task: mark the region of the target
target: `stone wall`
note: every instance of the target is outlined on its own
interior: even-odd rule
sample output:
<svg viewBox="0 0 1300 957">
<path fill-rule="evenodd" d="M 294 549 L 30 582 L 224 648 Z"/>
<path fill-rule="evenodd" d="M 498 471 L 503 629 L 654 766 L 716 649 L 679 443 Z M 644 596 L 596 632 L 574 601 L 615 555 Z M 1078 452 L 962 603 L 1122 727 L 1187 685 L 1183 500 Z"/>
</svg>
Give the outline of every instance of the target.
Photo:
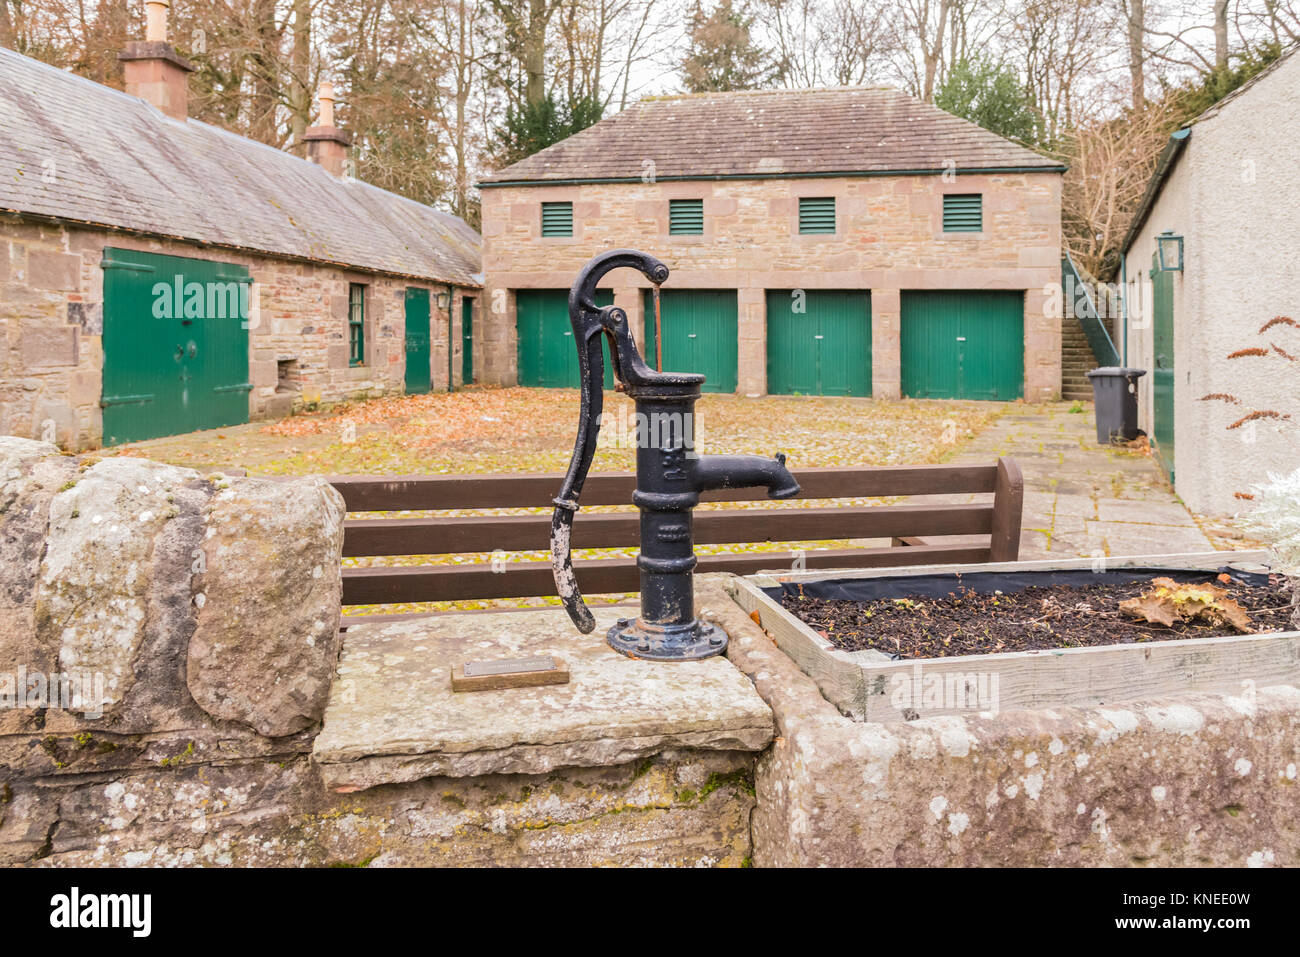
<svg viewBox="0 0 1300 957">
<path fill-rule="evenodd" d="M 1060 391 L 1060 319 L 1051 317 L 1047 287 L 1059 287 L 1061 238 L 1059 173 L 964 174 L 947 180 L 939 176 L 889 176 L 484 188 L 482 200 L 483 257 L 487 313 L 485 381 L 509 385 L 517 380 L 514 292 L 519 289 L 568 288 L 585 262 L 595 254 L 614 248 L 635 248 L 661 258 L 673 271 L 668 284 L 674 288 L 736 288 L 739 302 L 739 393 L 760 394 L 766 389 L 765 289 L 869 289 L 871 293 L 874 396 L 886 398 L 899 395 L 899 313 L 901 291 L 940 289 L 1025 289 L 1025 397 L 1036 402 Z M 978 235 L 942 232 L 942 194 L 976 192 L 984 195 L 984 231 Z M 802 196 L 835 196 L 838 232 L 834 235 L 798 234 L 798 199 Z M 616 303 L 627 310 L 638 340 L 642 341 L 642 279 L 625 270 L 609 276 Z M 668 235 L 669 199 L 704 198 L 704 235 Z M 540 237 L 540 202 L 573 201 L 574 236 L 563 238 Z"/>
<path fill-rule="evenodd" d="M 105 246 L 232 263 L 249 268 L 253 281 L 250 297 L 250 419 L 279 416 L 307 404 L 404 392 L 405 372 L 405 292 L 408 287 L 431 289 L 432 388 L 439 392 L 448 386 L 447 346 L 451 346 L 453 383 L 461 384 L 461 300 L 478 290 L 456 288 L 451 306 L 450 344 L 447 311 L 436 308 L 436 296 L 446 285 L 366 273 L 72 226 L 40 223 L 0 215 L 0 433 L 48 440 L 70 449 L 93 448 L 102 440 L 103 272 L 100 264 Z M 366 363 L 349 367 L 347 325 L 349 283 L 366 283 Z"/>
<path fill-rule="evenodd" d="M 167 749 L 139 752 L 116 768 L 96 762 L 95 751 L 116 741 L 98 737 L 83 747 L 74 739 L 51 736 L 31 760 L 44 776 L 15 783 L 0 810 L 0 863 L 52 866 L 424 866 L 743 866 L 750 861 L 749 818 L 754 806 L 752 754 L 663 752 L 640 763 L 591 768 L 564 768 L 545 775 L 489 775 L 464 778 L 431 777 L 345 795 L 328 790 L 296 740 L 269 742 L 261 752 L 237 753 L 177 736 Z M 47 770 L 56 756 L 67 763 L 54 777 Z"/>
<path fill-rule="evenodd" d="M 23 861 L 43 853 L 60 822 L 78 815 L 64 806 L 88 780 L 110 784 L 142 768 L 164 768 L 206 758 L 223 764 L 303 752 L 320 721 L 337 663 L 343 508 L 340 494 L 319 478 L 281 482 L 209 475 L 129 457 L 82 461 L 44 443 L 0 436 L 0 787 L 0 858 Z"/>
<path fill-rule="evenodd" d="M 777 737 L 756 770 L 756 809 L 752 821 L 755 866 L 1294 866 L 1300 862 L 1300 828 L 1294 815 L 1300 762 L 1300 688 L 1290 685 L 1256 688 L 1246 681 L 1239 695 L 1194 694 L 1093 708 L 1070 707 L 924 718 L 912 722 L 864 723 L 848 719 L 823 697 L 818 688 L 728 596 L 715 578 L 698 589 L 699 601 L 732 636 L 727 655 L 751 679 L 776 716 Z"/>
<path fill-rule="evenodd" d="M 311 754 L 336 673 L 339 650 L 343 501 L 322 479 L 278 481 L 206 475 L 130 457 L 84 460 L 24 438 L 0 437 L 0 865 L 274 866 L 455 865 L 743 865 L 749 857 L 755 755 L 751 751 L 676 747 L 592 767 L 558 767 L 543 773 L 483 773 L 457 777 L 433 775 L 359 790 L 327 784 Z"/>
</svg>

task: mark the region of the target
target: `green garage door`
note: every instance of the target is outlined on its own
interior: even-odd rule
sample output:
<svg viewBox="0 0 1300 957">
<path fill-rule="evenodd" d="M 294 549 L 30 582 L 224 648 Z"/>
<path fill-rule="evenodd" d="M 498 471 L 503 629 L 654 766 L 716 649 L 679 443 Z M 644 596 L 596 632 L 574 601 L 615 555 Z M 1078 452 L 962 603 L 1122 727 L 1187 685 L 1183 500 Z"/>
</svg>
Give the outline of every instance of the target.
<svg viewBox="0 0 1300 957">
<path fill-rule="evenodd" d="M 431 324 L 430 291 L 424 288 L 408 287 L 405 291 L 405 391 L 407 395 L 426 394 L 431 390 Z"/>
<path fill-rule="evenodd" d="M 903 292 L 901 299 L 901 388 L 905 397 L 1010 400 L 1022 397 L 1024 372 L 1023 293 L 1019 291 L 944 291 L 940 292 Z"/>
<path fill-rule="evenodd" d="M 251 280 L 245 267 L 219 262 L 159 255 L 106 247 L 101 265 L 104 271 L 102 408 L 105 446 L 248 422 L 250 384 L 249 380 L 248 303 Z"/>
<path fill-rule="evenodd" d="M 579 388 L 579 363 L 568 311 L 568 290 L 518 290 L 516 296 L 518 347 L 518 383 L 523 386 L 554 388 Z M 614 389 L 614 380 L 607 341 L 604 346 L 605 358 L 605 389 Z M 598 290 L 595 299 L 598 306 L 612 305 L 614 296 L 607 290 Z"/>
<path fill-rule="evenodd" d="M 870 396 L 872 382 L 870 299 L 866 291 L 814 290 L 770 290 L 767 294 L 767 387 L 768 393 L 841 396 Z"/>
<path fill-rule="evenodd" d="M 703 388 L 705 392 L 735 393 L 738 383 L 738 310 L 736 290 L 661 290 L 660 322 L 663 335 L 663 366 L 666 371 L 703 373 L 707 377 Z M 654 368 L 656 349 L 653 297 L 650 290 L 645 291 L 645 358 L 648 365 Z"/>
</svg>

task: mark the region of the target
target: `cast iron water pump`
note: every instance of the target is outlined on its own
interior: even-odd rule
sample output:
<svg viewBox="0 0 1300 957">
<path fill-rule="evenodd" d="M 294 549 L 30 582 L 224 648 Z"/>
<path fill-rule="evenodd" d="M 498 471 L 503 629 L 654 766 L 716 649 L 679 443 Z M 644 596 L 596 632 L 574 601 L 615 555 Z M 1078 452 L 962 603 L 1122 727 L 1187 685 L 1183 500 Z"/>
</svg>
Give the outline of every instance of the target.
<svg viewBox="0 0 1300 957">
<path fill-rule="evenodd" d="M 603 405 L 604 362 L 601 337 L 608 339 L 616 378 L 635 403 L 638 428 L 635 504 L 640 510 L 640 550 L 637 561 L 640 578 L 641 615 L 635 621 L 623 619 L 608 632 L 607 641 L 616 650 L 630 657 L 662 661 L 702 659 L 725 651 L 727 636 L 718 626 L 698 620 L 694 612 L 692 511 L 704 490 L 766 486 L 770 499 L 795 497 L 801 491 L 781 456 L 696 455 L 693 448 L 694 406 L 706 377 L 702 374 L 661 372 L 647 367 L 636 347 L 625 311 L 615 306 L 598 307 L 593 300 L 599 280 L 614 268 L 629 267 L 639 270 L 658 289 L 670 272 L 659 260 L 634 250 L 615 250 L 593 258 L 581 271 L 570 291 L 569 310 L 581 369 L 581 410 L 574 452 L 555 506 L 551 537 L 552 562 L 558 593 L 579 631 L 590 634 L 596 624 L 579 591 L 571 561 L 570 535 L 581 492 L 595 451 Z"/>
</svg>

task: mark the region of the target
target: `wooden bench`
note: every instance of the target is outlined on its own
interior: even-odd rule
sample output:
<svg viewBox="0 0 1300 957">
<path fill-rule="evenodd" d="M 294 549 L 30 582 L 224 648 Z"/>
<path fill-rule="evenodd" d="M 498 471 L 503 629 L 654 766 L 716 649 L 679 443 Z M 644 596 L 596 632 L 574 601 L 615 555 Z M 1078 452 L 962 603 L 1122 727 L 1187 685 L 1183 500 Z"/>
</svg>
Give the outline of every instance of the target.
<svg viewBox="0 0 1300 957">
<path fill-rule="evenodd" d="M 892 547 L 806 550 L 802 563 L 808 568 L 855 568 L 1010 561 L 1018 558 L 1024 483 L 1015 461 L 1003 457 L 995 465 L 817 468 L 795 471 L 805 500 L 992 493 L 992 500 L 968 504 L 920 504 L 795 508 L 697 509 L 693 515 L 696 545 L 888 539 Z M 551 500 L 561 485 L 561 474 L 387 476 L 348 476 L 329 479 L 343 496 L 349 513 L 545 507 L 545 514 L 395 518 L 351 518 L 345 523 L 344 557 L 397 556 L 549 550 Z M 554 583 L 549 561 L 510 562 L 494 571 L 490 563 L 343 568 L 343 605 L 356 605 L 506 598 L 554 594 Z M 639 514 L 580 511 L 574 524 L 572 548 L 635 547 L 639 542 Z M 574 561 L 583 594 L 635 592 L 639 586 L 635 557 Z M 789 552 L 750 552 L 699 556 L 697 571 L 747 574 L 790 565 Z M 591 474 L 581 497 L 582 506 L 630 504 L 635 483 L 634 473 Z M 706 492 L 701 501 L 765 501 L 762 488 Z M 944 543 L 930 542 L 934 536 L 966 536 L 966 540 Z"/>
</svg>

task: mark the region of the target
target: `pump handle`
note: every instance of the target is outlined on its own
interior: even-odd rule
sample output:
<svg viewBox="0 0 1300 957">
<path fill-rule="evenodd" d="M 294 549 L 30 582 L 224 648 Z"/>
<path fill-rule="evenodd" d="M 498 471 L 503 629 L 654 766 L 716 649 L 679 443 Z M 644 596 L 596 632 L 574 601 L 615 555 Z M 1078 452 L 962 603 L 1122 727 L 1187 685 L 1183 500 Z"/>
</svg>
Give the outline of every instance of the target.
<svg viewBox="0 0 1300 957">
<path fill-rule="evenodd" d="M 596 623 L 580 592 L 573 569 L 571 557 L 571 532 L 580 497 L 596 448 L 603 405 L 604 361 L 601 336 L 608 339 L 616 379 L 626 387 L 649 384 L 661 379 L 669 381 L 702 380 L 704 376 L 658 373 L 646 366 L 631 335 L 626 312 L 617 306 L 599 307 L 594 301 L 597 284 L 609 271 L 624 267 L 636 268 L 656 287 L 668 279 L 669 270 L 661 261 L 637 251 L 622 249 L 597 255 L 584 266 L 570 290 L 569 312 L 579 359 L 581 400 L 578 428 L 572 457 L 558 496 L 554 500 L 550 546 L 552 566 L 558 593 L 564 606 L 577 628 L 584 634 L 593 631 Z"/>
</svg>

